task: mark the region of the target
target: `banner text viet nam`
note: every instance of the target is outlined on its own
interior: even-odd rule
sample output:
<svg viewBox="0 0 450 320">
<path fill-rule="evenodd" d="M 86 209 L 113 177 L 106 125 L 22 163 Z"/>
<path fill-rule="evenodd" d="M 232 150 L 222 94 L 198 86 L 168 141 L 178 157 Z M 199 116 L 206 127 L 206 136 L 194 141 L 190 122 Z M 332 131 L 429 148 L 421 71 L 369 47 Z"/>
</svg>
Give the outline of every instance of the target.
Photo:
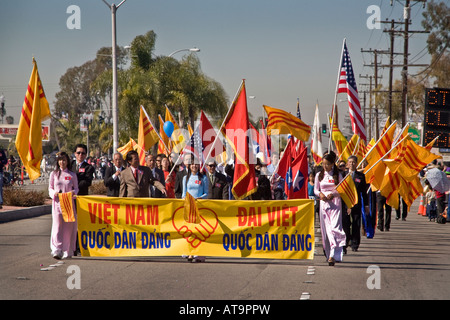
<svg viewBox="0 0 450 320">
<path fill-rule="evenodd" d="M 196 200 L 201 222 L 197 224 L 186 222 L 184 218 L 184 200 L 178 199 L 130 198 L 119 198 L 83 196 L 77 198 L 77 206 L 79 241 L 82 256 L 177 256 L 187 254 L 207 256 L 285 259 L 312 259 L 314 251 L 314 207 L 313 200 L 260 201 L 208 200 Z"/>
</svg>

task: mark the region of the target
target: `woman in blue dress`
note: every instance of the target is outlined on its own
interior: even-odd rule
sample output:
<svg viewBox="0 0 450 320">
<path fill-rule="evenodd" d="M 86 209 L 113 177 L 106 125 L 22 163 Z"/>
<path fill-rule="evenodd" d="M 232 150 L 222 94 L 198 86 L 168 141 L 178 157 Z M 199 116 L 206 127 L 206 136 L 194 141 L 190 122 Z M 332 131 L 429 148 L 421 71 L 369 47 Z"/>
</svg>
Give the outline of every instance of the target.
<svg viewBox="0 0 450 320">
<path fill-rule="evenodd" d="M 198 161 L 194 160 L 194 163 L 191 164 L 189 169 L 188 174 L 183 177 L 182 186 L 182 198 L 185 199 L 187 191 L 193 197 L 197 199 L 207 199 L 208 195 L 208 188 L 209 188 L 207 176 L 199 172 L 200 166 Z M 183 257 L 187 258 L 191 262 L 195 260 L 193 255 L 183 255 Z M 195 257 L 197 261 L 204 261 L 204 257 Z"/>
<path fill-rule="evenodd" d="M 182 182 L 183 189 L 182 194 L 182 198 L 186 198 L 186 192 L 192 195 L 192 197 L 200 199 L 207 199 L 208 193 L 208 180 L 207 176 L 199 172 L 200 166 L 197 162 L 190 165 L 190 169 L 187 175 L 183 177 L 183 184 Z"/>
</svg>

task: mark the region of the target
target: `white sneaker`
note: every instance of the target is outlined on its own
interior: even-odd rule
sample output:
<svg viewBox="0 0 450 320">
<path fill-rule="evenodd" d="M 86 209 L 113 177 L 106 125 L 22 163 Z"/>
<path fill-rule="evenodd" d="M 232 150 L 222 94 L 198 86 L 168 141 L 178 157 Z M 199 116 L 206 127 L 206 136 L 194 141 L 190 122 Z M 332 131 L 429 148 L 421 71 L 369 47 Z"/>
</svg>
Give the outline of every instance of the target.
<svg viewBox="0 0 450 320">
<path fill-rule="evenodd" d="M 69 256 L 68 252 L 64 252 L 63 257 L 62 255 L 62 259 L 72 258 L 70 257 L 72 256 Z"/>
<path fill-rule="evenodd" d="M 53 252 L 52 255 L 53 258 L 59 260 L 62 258 L 61 252 L 57 251 L 59 252 Z"/>
</svg>

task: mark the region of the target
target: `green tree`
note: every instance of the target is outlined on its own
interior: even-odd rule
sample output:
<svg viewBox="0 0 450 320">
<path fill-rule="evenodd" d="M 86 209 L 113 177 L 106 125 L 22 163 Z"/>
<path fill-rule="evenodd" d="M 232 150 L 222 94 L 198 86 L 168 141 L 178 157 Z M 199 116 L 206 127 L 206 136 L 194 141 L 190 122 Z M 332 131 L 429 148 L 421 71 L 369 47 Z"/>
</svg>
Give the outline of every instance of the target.
<svg viewBox="0 0 450 320">
<path fill-rule="evenodd" d="M 427 41 L 428 51 L 431 55 L 431 62 L 430 66 L 421 72 L 422 78 L 427 77 L 431 77 L 434 81 L 433 85 L 437 87 L 450 87 L 450 15 L 450 8 L 443 2 L 437 3 L 433 1 L 427 3 L 427 9 L 423 14 L 423 18 L 422 25 L 424 29 L 430 32 Z"/>
<path fill-rule="evenodd" d="M 130 51 L 118 47 L 118 96 L 119 144 L 125 144 L 131 137 L 137 139 L 140 105 L 144 106 L 154 125 L 159 129 L 158 113 L 164 117 L 166 104 L 174 114 L 180 113 L 184 124 L 189 123 L 193 125 L 201 110 L 211 114 L 223 117 L 227 111 L 228 99 L 221 85 L 207 76 L 202 72 L 199 59 L 193 54 L 185 56 L 179 61 L 173 58 L 165 56 L 155 56 L 154 52 L 156 41 L 156 35 L 153 31 L 138 36 L 132 41 Z M 89 132 L 90 149 L 106 152 L 111 148 L 112 126 L 104 123 L 98 123 L 99 115 L 103 113 L 106 117 L 111 118 L 112 85 L 111 48 L 101 48 L 97 53 L 96 59 L 89 61 L 78 67 L 69 68 L 60 79 L 60 92 L 56 93 L 55 118 L 61 118 L 62 114 L 67 114 L 70 124 L 64 124 L 59 121 L 55 121 L 56 130 L 60 146 L 72 145 L 72 140 L 86 141 L 86 133 L 79 133 L 79 118 L 85 112 L 92 112 L 95 116 Z M 128 68 L 124 68 L 129 57 L 132 62 Z M 62 139 L 69 131 L 72 136 L 68 139 Z"/>
</svg>

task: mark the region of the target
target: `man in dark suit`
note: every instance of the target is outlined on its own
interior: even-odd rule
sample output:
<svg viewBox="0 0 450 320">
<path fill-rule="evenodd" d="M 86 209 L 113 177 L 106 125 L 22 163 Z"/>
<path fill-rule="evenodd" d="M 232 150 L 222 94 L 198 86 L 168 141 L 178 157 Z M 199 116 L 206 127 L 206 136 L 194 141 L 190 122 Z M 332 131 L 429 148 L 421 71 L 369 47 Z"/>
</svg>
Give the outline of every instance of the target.
<svg viewBox="0 0 450 320">
<path fill-rule="evenodd" d="M 93 177 L 94 179 L 95 170 L 93 166 L 86 162 L 87 152 L 87 146 L 83 144 L 77 144 L 74 151 L 75 156 L 76 160 L 72 161 L 71 170 L 76 173 L 78 181 L 78 186 L 79 190 L 78 195 L 88 195 L 89 191 L 88 190 L 92 183 Z"/>
<path fill-rule="evenodd" d="M 365 174 L 356 170 L 358 161 L 356 156 L 350 156 L 347 161 L 347 166 L 348 170 L 344 174 L 344 178 L 347 174 L 351 174 L 357 190 L 358 196 L 358 203 L 353 208 L 349 209 L 343 204 L 342 222 L 344 231 L 346 233 L 347 245 L 351 245 L 352 251 L 357 251 L 360 245 L 361 233 L 362 204 L 364 202 L 365 212 L 368 212 L 369 208 L 368 198 L 367 193 L 369 185 L 366 183 Z M 344 251 L 346 253 L 346 247 Z"/>
<path fill-rule="evenodd" d="M 148 167 L 139 165 L 139 157 L 137 152 L 133 150 L 127 153 L 126 158 L 128 165 L 126 169 L 121 172 L 121 179 L 119 195 L 121 197 L 150 197 L 149 187 L 153 185 L 161 191 L 165 196 L 166 192 L 164 186 L 158 181 L 154 179 L 151 171 Z"/>
<path fill-rule="evenodd" d="M 182 198 L 183 186 L 182 184 L 183 178 L 188 173 L 189 167 L 191 163 L 192 155 L 188 153 L 189 154 L 184 154 L 183 159 L 184 168 L 176 173 L 175 185 L 174 190 L 176 199 L 177 198 Z"/>
<path fill-rule="evenodd" d="M 119 197 L 120 185 L 120 176 L 121 172 L 126 168 L 123 165 L 123 157 L 121 153 L 115 153 L 113 156 L 113 164 L 107 167 L 105 172 L 104 183 L 107 189 L 107 196 L 115 197 Z"/>
<path fill-rule="evenodd" d="M 155 156 L 151 154 L 148 154 L 145 159 L 147 167 L 149 167 L 155 180 L 159 181 L 164 187 L 165 189 L 165 178 L 164 173 L 161 169 L 156 166 Z M 159 190 L 154 186 L 150 186 L 150 193 L 151 197 L 156 198 L 162 198 L 164 197 L 160 190 Z"/>
<path fill-rule="evenodd" d="M 229 200 L 229 195 L 228 184 L 226 176 L 217 171 L 216 170 L 216 164 L 215 159 L 211 158 L 206 161 L 206 167 L 208 172 L 207 175 L 209 182 L 208 199 L 218 199 Z"/>
</svg>

